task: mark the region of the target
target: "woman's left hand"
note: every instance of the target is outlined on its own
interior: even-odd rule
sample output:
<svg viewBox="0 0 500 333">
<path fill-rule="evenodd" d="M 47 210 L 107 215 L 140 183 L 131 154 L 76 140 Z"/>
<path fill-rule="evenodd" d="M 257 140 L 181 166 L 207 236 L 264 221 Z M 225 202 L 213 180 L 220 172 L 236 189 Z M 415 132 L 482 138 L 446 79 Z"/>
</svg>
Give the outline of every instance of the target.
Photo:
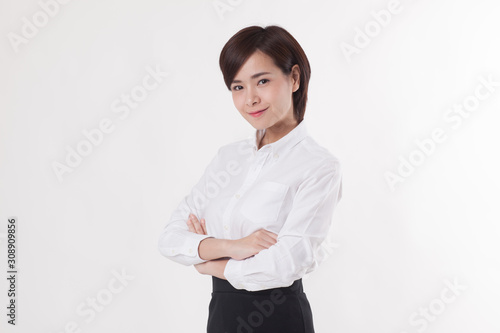
<svg viewBox="0 0 500 333">
<path fill-rule="evenodd" d="M 220 259 L 216 260 L 211 260 L 201 263 L 193 265 L 197 271 L 201 274 L 206 275 L 210 275 L 215 276 L 221 279 L 225 279 L 223 273 L 225 269 L 228 259 Z M 201 223 L 194 214 L 190 214 L 188 218 L 187 224 L 190 231 L 198 234 L 207 235 L 205 219 L 201 218 Z"/>
<path fill-rule="evenodd" d="M 205 262 L 193 265 L 196 270 L 201 274 L 206 274 L 207 263 L 210 261 L 207 261 Z"/>
<path fill-rule="evenodd" d="M 206 235 L 207 233 L 204 219 L 201 219 L 201 223 L 194 214 L 190 214 L 186 223 L 187 223 L 189 230 L 190 231 L 199 234 Z M 207 270 L 208 263 L 209 261 L 198 264 L 195 264 L 194 267 L 200 274 L 206 274 Z"/>
<path fill-rule="evenodd" d="M 199 264 L 195 264 L 194 266 L 199 273 L 205 275 L 211 275 L 217 277 L 221 279 L 227 280 L 224 275 L 224 271 L 227 263 L 229 259 L 224 259 L 220 259 L 207 261 Z"/>
<path fill-rule="evenodd" d="M 190 231 L 198 234 L 207 235 L 207 232 L 205 223 L 205 219 L 201 218 L 201 223 L 198 219 L 194 214 L 190 214 L 186 223 L 187 223 L 189 230 Z"/>
</svg>

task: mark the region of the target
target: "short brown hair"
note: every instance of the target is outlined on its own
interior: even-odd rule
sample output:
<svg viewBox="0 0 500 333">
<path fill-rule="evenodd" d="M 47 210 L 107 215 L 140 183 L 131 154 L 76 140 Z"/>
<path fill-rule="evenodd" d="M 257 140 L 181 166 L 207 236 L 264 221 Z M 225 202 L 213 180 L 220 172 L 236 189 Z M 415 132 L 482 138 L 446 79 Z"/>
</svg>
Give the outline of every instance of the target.
<svg viewBox="0 0 500 333">
<path fill-rule="evenodd" d="M 283 73 L 287 75 L 291 73 L 292 67 L 297 64 L 300 70 L 300 86 L 293 94 L 294 117 L 300 123 L 303 119 L 305 111 L 307 100 L 308 85 L 311 73 L 310 65 L 306 55 L 301 46 L 291 34 L 283 28 L 275 25 L 271 25 L 266 27 L 254 26 L 250 26 L 242 29 L 232 36 L 224 46 L 220 54 L 219 63 L 227 88 L 231 91 L 231 84 L 236 74 L 244 63 L 255 51 L 259 50 L 272 58 L 276 66 L 280 68 Z"/>
</svg>

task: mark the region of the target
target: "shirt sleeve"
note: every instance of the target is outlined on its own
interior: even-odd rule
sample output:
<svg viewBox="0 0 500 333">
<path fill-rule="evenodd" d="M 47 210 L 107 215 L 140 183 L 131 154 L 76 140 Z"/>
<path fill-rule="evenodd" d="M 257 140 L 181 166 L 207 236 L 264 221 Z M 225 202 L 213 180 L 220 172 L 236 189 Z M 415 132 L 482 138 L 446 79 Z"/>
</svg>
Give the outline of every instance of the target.
<svg viewBox="0 0 500 333">
<path fill-rule="evenodd" d="M 327 236 L 331 223 L 333 212 L 342 195 L 341 178 L 341 164 L 337 160 L 325 163 L 311 172 L 299 186 L 294 198 L 292 207 L 283 226 L 278 235 L 277 243 L 251 257 L 241 260 L 229 259 L 223 274 L 230 284 L 237 289 L 244 289 L 251 291 L 290 286 L 296 280 L 302 277 L 317 266 L 315 255 L 318 248 Z"/>
<path fill-rule="evenodd" d="M 209 180 L 209 175 L 215 172 L 219 160 L 221 148 L 205 169 L 203 175 L 192 189 L 189 194 L 184 197 L 172 214 L 170 219 L 162 231 L 158 241 L 158 247 L 161 254 L 166 257 L 176 262 L 187 266 L 205 262 L 206 260 L 200 258 L 198 250 L 200 242 L 204 239 L 214 236 L 198 234 L 190 231 L 186 223 L 190 213 L 195 214 L 199 219 L 203 217 L 203 213 L 208 202 L 209 198 L 207 187 Z"/>
</svg>

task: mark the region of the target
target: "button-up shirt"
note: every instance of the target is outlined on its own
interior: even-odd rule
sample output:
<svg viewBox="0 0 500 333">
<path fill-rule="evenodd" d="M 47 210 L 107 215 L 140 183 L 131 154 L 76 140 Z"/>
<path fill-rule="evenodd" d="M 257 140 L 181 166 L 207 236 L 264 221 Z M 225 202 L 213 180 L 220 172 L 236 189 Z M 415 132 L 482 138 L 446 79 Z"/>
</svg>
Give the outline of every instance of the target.
<svg viewBox="0 0 500 333">
<path fill-rule="evenodd" d="M 299 124 L 283 137 L 258 149 L 258 145 L 266 130 L 259 130 L 247 138 L 222 146 L 205 169 L 203 175 L 189 193 L 180 202 L 160 236 L 158 245 L 161 254 L 178 263 L 185 265 L 193 265 L 207 261 L 199 257 L 198 248 L 201 241 L 209 237 L 236 240 L 245 237 L 262 228 L 277 234 L 277 243 L 248 258 L 241 260 L 229 259 L 223 273 L 228 282 L 237 289 L 252 291 L 289 286 L 296 280 L 318 267 L 317 253 L 329 231 L 334 210 L 342 195 L 341 166 L 338 159 L 325 148 L 319 145 L 308 133 L 305 118 Z M 190 212 L 206 221 L 207 235 L 190 232 L 186 223 Z"/>
</svg>

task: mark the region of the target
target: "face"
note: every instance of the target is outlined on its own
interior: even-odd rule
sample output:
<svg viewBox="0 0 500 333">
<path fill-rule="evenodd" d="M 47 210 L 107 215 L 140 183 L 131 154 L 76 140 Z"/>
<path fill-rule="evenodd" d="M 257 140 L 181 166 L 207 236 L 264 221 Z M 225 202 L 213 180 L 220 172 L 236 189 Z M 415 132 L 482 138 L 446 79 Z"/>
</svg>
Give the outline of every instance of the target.
<svg viewBox="0 0 500 333">
<path fill-rule="evenodd" d="M 299 88 L 299 72 L 298 65 L 294 65 L 292 72 L 288 75 L 283 74 L 280 68 L 275 65 L 271 57 L 268 56 L 260 51 L 256 51 L 253 55 L 251 55 L 238 71 L 231 85 L 231 90 L 234 104 L 242 116 L 256 129 L 261 129 L 273 127 L 279 127 L 289 124 L 297 124 L 293 114 L 293 106 L 292 93 Z"/>
</svg>

